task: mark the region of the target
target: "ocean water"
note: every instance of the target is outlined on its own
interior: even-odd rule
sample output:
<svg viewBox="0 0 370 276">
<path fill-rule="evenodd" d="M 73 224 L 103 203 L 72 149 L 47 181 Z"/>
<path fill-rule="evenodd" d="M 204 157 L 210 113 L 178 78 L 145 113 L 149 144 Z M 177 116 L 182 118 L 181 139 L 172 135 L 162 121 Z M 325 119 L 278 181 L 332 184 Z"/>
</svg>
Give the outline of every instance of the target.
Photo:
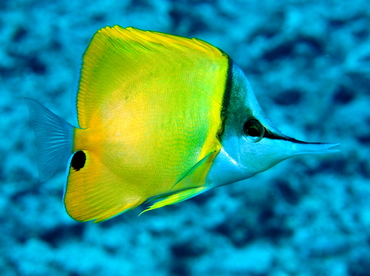
<svg viewBox="0 0 370 276">
<path fill-rule="evenodd" d="M 0 0 L 0 271 L 0 275 L 175 275 L 225 275 L 280 276 L 285 275 L 370 276 L 370 180 L 370 2 L 365 0 L 344 1 L 266 0 L 170 1 L 128 0 L 64 1 Z M 64 173 L 60 171 L 46 183 L 38 182 L 36 146 L 23 96 L 34 98 L 60 116 L 72 122 L 72 100 L 77 88 L 82 54 L 93 34 L 100 28 L 117 24 L 203 39 L 226 51 L 246 73 L 262 107 L 284 133 L 301 140 L 341 142 L 341 153 L 319 156 L 303 156 L 285 161 L 271 169 L 245 181 L 213 190 L 187 201 L 137 216 L 144 206 L 100 224 L 76 222 L 67 215 L 62 200 Z"/>
</svg>

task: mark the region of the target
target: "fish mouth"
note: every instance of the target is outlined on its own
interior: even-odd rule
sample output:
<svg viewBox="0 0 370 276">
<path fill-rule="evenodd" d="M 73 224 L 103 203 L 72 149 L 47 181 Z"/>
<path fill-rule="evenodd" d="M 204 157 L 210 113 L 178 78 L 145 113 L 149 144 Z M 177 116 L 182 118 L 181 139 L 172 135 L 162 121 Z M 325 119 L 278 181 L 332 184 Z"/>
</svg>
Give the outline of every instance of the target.
<svg viewBox="0 0 370 276">
<path fill-rule="evenodd" d="M 340 152 L 340 143 L 312 143 L 299 141 L 297 144 L 297 142 L 293 142 L 293 151 L 297 154 L 320 154 L 333 153 Z"/>
<path fill-rule="evenodd" d="M 330 144 L 325 144 L 329 146 L 328 150 L 332 152 L 339 152 L 341 151 L 340 147 L 340 143 L 334 143 Z"/>
</svg>

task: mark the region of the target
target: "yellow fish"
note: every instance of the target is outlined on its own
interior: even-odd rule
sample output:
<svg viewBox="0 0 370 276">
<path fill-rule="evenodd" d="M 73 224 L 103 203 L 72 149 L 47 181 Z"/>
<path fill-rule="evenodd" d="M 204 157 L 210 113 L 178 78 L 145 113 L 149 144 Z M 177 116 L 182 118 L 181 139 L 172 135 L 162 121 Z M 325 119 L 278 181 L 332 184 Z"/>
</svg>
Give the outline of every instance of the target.
<svg viewBox="0 0 370 276">
<path fill-rule="evenodd" d="M 243 72 L 223 51 L 199 39 L 182 37 L 156 32 L 115 26 L 101 29 L 93 37 L 84 55 L 80 82 L 76 101 L 78 126 L 74 127 L 32 99 L 27 99 L 38 148 L 38 160 L 40 180 L 45 182 L 62 165 L 67 165 L 67 180 L 64 196 L 64 202 L 68 213 L 74 220 L 99 222 L 133 209 L 146 202 L 156 200 L 146 211 L 183 201 L 212 188 L 248 178 L 259 172 L 266 170 L 284 159 L 301 154 L 334 152 L 339 144 L 305 143 L 283 135 L 263 113 Z"/>
</svg>

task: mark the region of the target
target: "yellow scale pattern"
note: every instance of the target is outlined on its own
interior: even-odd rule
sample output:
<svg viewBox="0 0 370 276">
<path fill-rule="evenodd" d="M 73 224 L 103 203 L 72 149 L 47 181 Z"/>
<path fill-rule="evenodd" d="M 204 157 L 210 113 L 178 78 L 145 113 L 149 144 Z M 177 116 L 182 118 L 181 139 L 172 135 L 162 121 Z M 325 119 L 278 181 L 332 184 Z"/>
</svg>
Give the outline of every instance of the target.
<svg viewBox="0 0 370 276">
<path fill-rule="evenodd" d="M 221 147 L 217 134 L 221 126 L 221 111 L 227 76 L 228 58 L 223 52 L 209 44 L 200 40 L 116 26 L 104 28 L 96 33 L 84 55 L 79 91 L 77 97 L 77 112 L 80 129 L 75 129 L 74 138 L 74 151 L 83 150 L 86 155 L 86 165 L 78 171 L 70 168 L 65 197 L 66 211 L 75 219 L 81 221 L 93 220 L 101 221 L 132 209 L 153 198 L 162 199 L 149 209 L 153 209 L 178 202 L 195 195 L 207 189 L 204 185 L 205 178 L 214 158 Z M 185 172 L 186 178 L 178 181 Z"/>
</svg>

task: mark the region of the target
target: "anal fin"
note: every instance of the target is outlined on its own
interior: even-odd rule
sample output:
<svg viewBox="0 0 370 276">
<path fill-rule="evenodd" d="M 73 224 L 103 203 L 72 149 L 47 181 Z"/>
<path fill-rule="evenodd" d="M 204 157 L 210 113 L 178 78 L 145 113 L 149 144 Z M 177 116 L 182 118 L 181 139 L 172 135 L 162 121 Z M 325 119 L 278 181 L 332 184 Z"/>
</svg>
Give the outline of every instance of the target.
<svg viewBox="0 0 370 276">
<path fill-rule="evenodd" d="M 88 150 L 82 150 L 85 157 L 85 162 L 77 169 L 73 167 L 73 160 L 69 170 L 68 181 L 65 192 L 64 200 L 66 209 L 69 215 L 74 219 L 78 221 L 88 221 L 92 220 L 99 222 L 106 220 L 135 208 L 145 201 L 145 197 L 141 194 L 139 189 L 133 189 L 133 185 L 114 173 L 106 166 L 105 166 L 97 156 Z"/>
</svg>

